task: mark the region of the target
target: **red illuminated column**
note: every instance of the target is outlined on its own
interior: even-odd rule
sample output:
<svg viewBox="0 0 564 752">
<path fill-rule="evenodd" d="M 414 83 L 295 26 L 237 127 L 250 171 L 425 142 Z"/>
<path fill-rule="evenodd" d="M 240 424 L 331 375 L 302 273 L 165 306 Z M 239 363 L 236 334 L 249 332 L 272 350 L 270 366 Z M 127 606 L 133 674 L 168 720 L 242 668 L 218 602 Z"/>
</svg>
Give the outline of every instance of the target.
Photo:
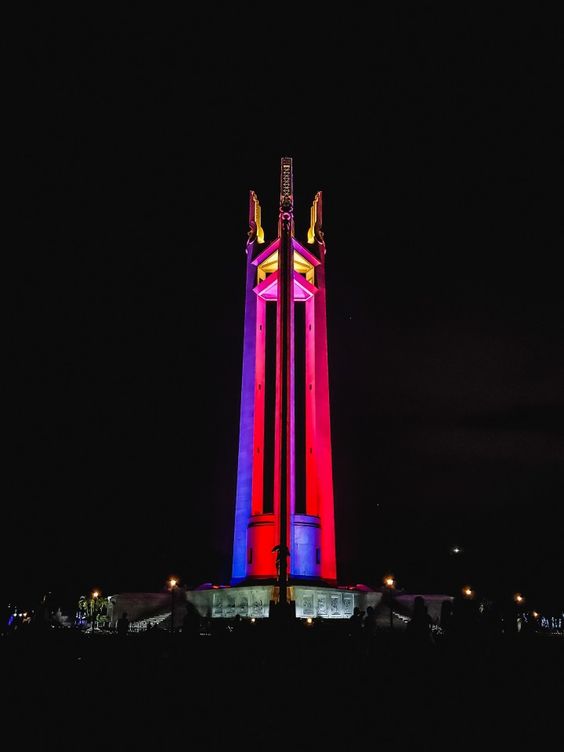
<svg viewBox="0 0 564 752">
<path fill-rule="evenodd" d="M 321 578 L 331 581 L 336 580 L 336 561 L 334 507 L 330 418 L 326 307 L 325 274 L 324 262 L 325 247 L 319 246 L 321 265 L 316 269 L 318 293 L 314 296 L 315 316 L 315 416 L 316 460 L 319 506 L 319 513 L 321 520 Z"/>
</svg>

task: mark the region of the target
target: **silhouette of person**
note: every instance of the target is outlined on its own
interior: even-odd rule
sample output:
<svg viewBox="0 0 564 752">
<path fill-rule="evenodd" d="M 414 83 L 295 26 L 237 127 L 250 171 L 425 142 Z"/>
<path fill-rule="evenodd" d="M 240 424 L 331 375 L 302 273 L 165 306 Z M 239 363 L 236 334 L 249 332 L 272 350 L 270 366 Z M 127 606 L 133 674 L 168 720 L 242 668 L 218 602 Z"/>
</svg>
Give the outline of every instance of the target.
<svg viewBox="0 0 564 752">
<path fill-rule="evenodd" d="M 440 617 L 440 625 L 444 632 L 448 633 L 450 629 L 452 623 L 453 613 L 453 608 L 451 600 L 445 600 L 441 602 Z"/>
<path fill-rule="evenodd" d="M 280 568 L 282 556 L 289 558 L 290 552 L 287 546 L 278 544 L 272 548 L 272 552 L 276 552 L 276 560 L 275 560 L 277 572 L 280 573 Z"/>
<path fill-rule="evenodd" d="M 375 649 L 375 640 L 378 630 L 375 610 L 373 606 L 368 605 L 362 622 L 362 626 L 360 633 L 364 647 L 364 652 L 367 657 L 371 657 Z M 362 610 L 360 615 L 363 615 Z"/>
<path fill-rule="evenodd" d="M 366 637 L 370 638 L 374 637 L 377 633 L 377 625 L 376 614 L 375 610 L 372 606 L 368 606 L 366 610 L 366 615 L 365 615 L 363 628 L 365 632 Z"/>
<path fill-rule="evenodd" d="M 357 606 L 355 606 L 352 614 L 349 618 L 349 636 L 356 639 L 360 637 L 362 631 L 365 612 Z"/>
<path fill-rule="evenodd" d="M 407 632 L 414 644 L 422 646 L 434 644 L 431 629 L 431 619 L 428 613 L 428 609 L 422 596 L 416 596 L 414 600 L 414 607 L 412 617 L 407 626 Z"/>
<path fill-rule="evenodd" d="M 130 623 L 127 612 L 123 612 L 121 617 L 117 620 L 117 632 L 119 636 L 123 636 L 127 634 L 129 630 Z"/>
<path fill-rule="evenodd" d="M 182 626 L 182 636 L 191 638 L 199 637 L 200 631 L 200 616 L 195 606 L 190 601 L 186 601 L 186 613 L 183 619 Z"/>
</svg>

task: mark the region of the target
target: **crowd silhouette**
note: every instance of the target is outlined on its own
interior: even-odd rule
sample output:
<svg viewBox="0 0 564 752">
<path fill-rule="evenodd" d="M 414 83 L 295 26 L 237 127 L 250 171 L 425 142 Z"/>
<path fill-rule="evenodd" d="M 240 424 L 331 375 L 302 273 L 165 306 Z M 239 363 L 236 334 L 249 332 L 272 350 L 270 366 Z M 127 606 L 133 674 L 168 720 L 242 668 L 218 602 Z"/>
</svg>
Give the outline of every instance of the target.
<svg viewBox="0 0 564 752">
<path fill-rule="evenodd" d="M 539 739 L 550 726 L 555 700 L 562 688 L 562 639 L 544 639 L 537 628 L 519 625 L 520 614 L 511 603 L 486 604 L 462 598 L 445 599 L 435 623 L 423 597 L 416 597 L 410 610 L 390 630 L 386 612 L 379 614 L 376 606 L 357 607 L 349 619 L 291 619 L 286 622 L 237 616 L 226 620 L 203 617 L 193 606 L 187 607 L 178 628 L 171 632 L 167 620 L 134 632 L 127 613 L 121 613 L 117 629 L 94 634 L 78 629 L 54 629 L 48 624 L 22 626 L 4 634 L 0 647 L 7 706 L 25 717 L 32 707 L 37 728 L 48 734 L 75 724 L 81 728 L 95 715 L 116 726 L 115 740 L 143 749 L 168 739 L 174 728 L 163 728 L 163 718 L 171 716 L 179 720 L 187 713 L 190 720 L 190 742 L 213 749 L 227 746 L 251 724 L 255 735 L 268 739 L 271 749 L 297 747 L 287 736 L 272 736 L 273 719 L 280 712 L 290 727 L 297 716 L 308 719 L 301 740 L 306 747 L 316 744 L 343 746 L 353 731 L 357 742 L 377 741 L 397 747 L 416 745 L 421 726 L 440 750 L 442 737 L 460 733 L 460 717 L 468 715 L 480 721 L 464 733 L 466 740 L 503 739 L 507 743 L 521 742 L 529 723 Z"/>
</svg>

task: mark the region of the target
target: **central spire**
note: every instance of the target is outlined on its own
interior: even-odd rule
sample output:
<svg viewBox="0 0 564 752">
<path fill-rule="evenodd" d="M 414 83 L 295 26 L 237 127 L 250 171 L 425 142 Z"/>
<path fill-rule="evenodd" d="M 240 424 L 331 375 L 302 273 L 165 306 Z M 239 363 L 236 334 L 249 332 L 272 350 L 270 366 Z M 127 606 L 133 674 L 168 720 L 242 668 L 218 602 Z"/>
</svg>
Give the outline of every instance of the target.
<svg viewBox="0 0 564 752">
<path fill-rule="evenodd" d="M 278 232 L 279 239 L 282 234 L 282 226 L 284 222 L 288 225 L 290 236 L 294 237 L 293 199 L 293 167 L 292 158 L 284 156 L 281 160 L 280 179 L 280 202 Z"/>
<path fill-rule="evenodd" d="M 276 442 L 279 449 L 280 460 L 277 470 L 278 477 L 275 486 L 279 504 L 277 545 L 278 559 L 279 606 L 283 609 L 287 606 L 288 556 L 290 552 L 291 534 L 289 522 L 295 499 L 294 456 L 293 430 L 295 417 L 294 410 L 294 343 L 293 248 L 292 240 L 293 234 L 293 191 L 292 158 L 281 158 L 278 271 L 277 318 L 277 348 L 276 359 L 278 370 L 276 382 L 277 396 Z"/>
<path fill-rule="evenodd" d="M 292 158 L 288 157 L 283 157 L 281 160 L 280 187 L 280 213 L 292 213 L 293 209 L 293 171 Z"/>
</svg>

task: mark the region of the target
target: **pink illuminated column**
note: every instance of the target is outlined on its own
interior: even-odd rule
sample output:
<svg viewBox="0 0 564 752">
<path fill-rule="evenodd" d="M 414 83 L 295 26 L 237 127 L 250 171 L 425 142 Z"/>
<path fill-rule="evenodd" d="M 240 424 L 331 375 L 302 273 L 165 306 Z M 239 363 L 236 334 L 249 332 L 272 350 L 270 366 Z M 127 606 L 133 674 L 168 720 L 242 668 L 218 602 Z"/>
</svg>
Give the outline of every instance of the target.
<svg viewBox="0 0 564 752">
<path fill-rule="evenodd" d="M 316 498 L 312 502 L 312 508 L 321 518 L 321 578 L 331 581 L 336 581 L 336 559 L 331 437 L 330 418 L 326 304 L 325 271 L 325 247 L 322 234 L 318 232 L 316 242 L 317 255 L 321 263 L 316 269 L 317 293 L 314 298 L 314 309 L 315 319 L 311 334 L 314 341 L 314 349 L 315 365 L 313 369 L 314 375 L 314 415 L 312 419 L 315 438 L 314 445 L 316 489 Z M 321 195 L 319 195 L 319 214 L 321 211 Z"/>
</svg>

